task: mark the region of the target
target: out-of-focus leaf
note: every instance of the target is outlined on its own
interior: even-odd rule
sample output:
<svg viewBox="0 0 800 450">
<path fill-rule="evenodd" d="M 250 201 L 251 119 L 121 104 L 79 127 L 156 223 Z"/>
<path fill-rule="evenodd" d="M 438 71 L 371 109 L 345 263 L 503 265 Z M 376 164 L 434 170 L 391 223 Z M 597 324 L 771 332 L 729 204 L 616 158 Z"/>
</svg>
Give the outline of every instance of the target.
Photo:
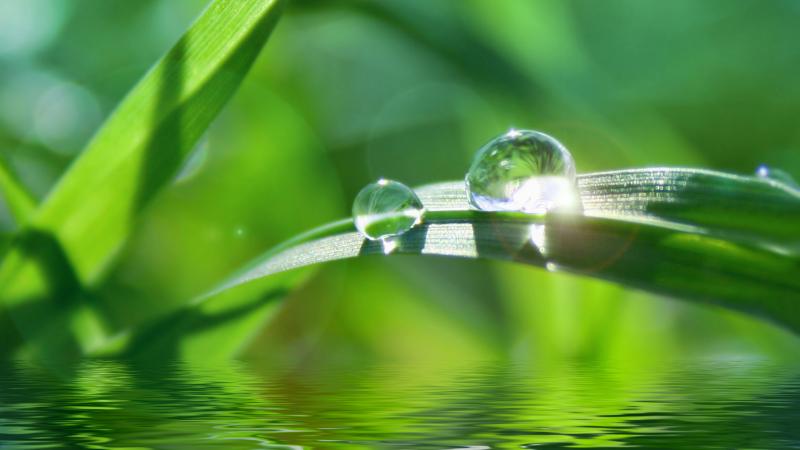
<svg viewBox="0 0 800 450">
<path fill-rule="evenodd" d="M 282 9 L 283 0 L 215 0 L 176 44 L 144 77 L 131 91 L 99 130 L 88 146 L 31 217 L 25 231 L 9 251 L 0 269 L 0 301 L 22 328 L 45 328 L 65 333 L 71 320 L 75 328 L 88 329 L 76 324 L 69 312 L 78 307 L 69 300 L 98 281 L 136 225 L 141 212 L 155 195 L 172 180 L 182 161 L 237 88 L 266 41 Z M 46 325 L 40 322 L 44 317 L 53 322 Z M 58 351 L 59 346 L 55 345 L 46 351 Z M 30 342 L 36 341 L 35 336 L 26 336 Z M 34 335 L 48 334 L 39 329 Z M 61 323 L 53 316 L 63 316 Z M 54 336 L 55 341 L 68 341 Z"/>
<path fill-rule="evenodd" d="M 282 2 L 277 0 L 217 0 L 212 4 L 166 56 L 162 58 L 127 96 L 94 137 L 85 151 L 60 181 L 44 202 L 32 221 L 36 228 L 51 233 L 64 249 L 81 280 L 88 283 L 94 280 L 130 233 L 141 210 L 159 189 L 172 179 L 182 160 L 236 90 L 275 24 Z"/>
<path fill-rule="evenodd" d="M 800 192 L 779 182 L 702 170 L 657 168 L 582 175 L 579 180 L 584 210 L 582 215 L 552 214 L 543 216 L 515 213 L 470 211 L 462 182 L 446 183 L 419 188 L 418 192 L 428 210 L 425 223 L 397 239 L 391 254 L 415 254 L 510 260 L 600 278 L 688 300 L 709 301 L 760 315 L 798 330 L 800 326 L 800 254 L 796 230 L 800 229 Z M 351 220 L 345 220 L 308 232 L 270 251 L 216 289 L 210 296 L 255 279 L 314 263 L 387 252 L 379 242 L 365 240 L 354 228 Z"/>
<path fill-rule="evenodd" d="M 441 3 L 436 5 L 426 2 L 346 2 L 310 0 L 297 3 L 299 7 L 309 9 L 320 8 L 337 9 L 357 7 L 358 12 L 369 16 L 389 28 L 401 32 L 420 46 L 446 61 L 469 78 L 488 85 L 494 85 L 532 100 L 537 96 L 528 93 L 541 93 L 535 81 L 529 79 L 510 61 L 483 40 L 471 28 L 458 14 L 462 5 Z"/>
</svg>

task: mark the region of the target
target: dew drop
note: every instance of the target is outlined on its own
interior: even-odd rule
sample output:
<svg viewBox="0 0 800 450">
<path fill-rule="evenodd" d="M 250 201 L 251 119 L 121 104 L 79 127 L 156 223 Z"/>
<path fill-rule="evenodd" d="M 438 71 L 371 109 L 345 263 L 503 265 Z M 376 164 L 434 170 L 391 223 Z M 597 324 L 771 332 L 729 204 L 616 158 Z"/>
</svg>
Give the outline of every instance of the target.
<svg viewBox="0 0 800 450">
<path fill-rule="evenodd" d="M 367 238 L 371 240 L 381 240 L 384 244 L 384 252 L 388 253 L 396 247 L 396 243 L 391 238 L 401 235 L 420 223 L 424 213 L 423 205 L 413 190 L 399 182 L 380 178 L 377 182 L 366 185 L 357 195 L 353 204 L 353 215 L 356 228 Z"/>
<path fill-rule="evenodd" d="M 472 206 L 479 210 L 492 211 L 517 211 L 536 214 L 542 214 L 554 209 L 572 211 L 579 211 L 581 207 L 575 178 L 576 174 L 574 161 L 568 150 L 559 142 L 549 135 L 537 131 L 512 129 L 506 133 L 492 140 L 479 149 L 466 176 L 467 195 Z"/>
<path fill-rule="evenodd" d="M 755 172 L 755 175 L 760 178 L 773 180 L 793 188 L 800 188 L 798 184 L 791 175 L 784 171 L 779 169 L 772 168 L 763 164 L 758 166 Z"/>
</svg>

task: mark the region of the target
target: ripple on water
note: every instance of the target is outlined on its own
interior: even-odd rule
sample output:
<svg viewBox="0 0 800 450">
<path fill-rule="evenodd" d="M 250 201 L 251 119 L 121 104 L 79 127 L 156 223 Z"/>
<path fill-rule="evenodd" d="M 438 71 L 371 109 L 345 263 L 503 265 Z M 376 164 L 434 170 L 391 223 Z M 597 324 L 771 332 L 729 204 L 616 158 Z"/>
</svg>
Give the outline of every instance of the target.
<svg viewBox="0 0 800 450">
<path fill-rule="evenodd" d="M 113 448 L 288 448 L 358 449 L 385 448 L 441 449 L 617 447 L 669 448 L 800 448 L 800 366 L 757 360 L 678 363 L 662 368 L 611 367 L 597 364 L 551 364 L 534 368 L 509 364 L 466 365 L 448 370 L 419 367 L 378 366 L 300 373 L 283 370 L 261 370 L 241 362 L 211 369 L 196 369 L 177 364 L 154 369 L 114 361 L 88 361 L 59 376 L 40 368 L 19 364 L 0 368 L 0 448 L 13 449 L 70 447 Z"/>
</svg>

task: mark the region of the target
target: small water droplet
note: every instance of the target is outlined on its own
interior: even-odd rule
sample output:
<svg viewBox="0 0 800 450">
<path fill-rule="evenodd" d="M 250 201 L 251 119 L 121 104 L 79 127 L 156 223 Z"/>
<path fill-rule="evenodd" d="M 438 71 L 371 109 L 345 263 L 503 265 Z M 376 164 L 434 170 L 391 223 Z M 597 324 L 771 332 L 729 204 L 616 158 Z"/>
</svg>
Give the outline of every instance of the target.
<svg viewBox="0 0 800 450">
<path fill-rule="evenodd" d="M 491 211 L 517 211 L 536 214 L 542 214 L 554 209 L 573 211 L 581 210 L 580 201 L 575 178 L 576 174 L 574 161 L 568 150 L 553 137 L 537 131 L 513 129 L 494 139 L 479 149 L 466 176 L 467 193 L 472 206 L 480 210 Z"/>
<path fill-rule="evenodd" d="M 779 169 L 772 168 L 763 164 L 756 168 L 755 175 L 758 177 L 773 180 L 794 188 L 800 188 L 798 184 L 791 175 L 784 171 Z"/>
<path fill-rule="evenodd" d="M 420 223 L 424 213 L 423 205 L 413 190 L 399 182 L 380 178 L 377 182 L 366 185 L 357 195 L 353 204 L 353 215 L 356 228 L 367 238 L 371 240 L 382 240 L 384 244 L 384 253 L 390 253 L 396 246 L 396 242 L 391 241 L 390 238 L 401 235 Z"/>
</svg>

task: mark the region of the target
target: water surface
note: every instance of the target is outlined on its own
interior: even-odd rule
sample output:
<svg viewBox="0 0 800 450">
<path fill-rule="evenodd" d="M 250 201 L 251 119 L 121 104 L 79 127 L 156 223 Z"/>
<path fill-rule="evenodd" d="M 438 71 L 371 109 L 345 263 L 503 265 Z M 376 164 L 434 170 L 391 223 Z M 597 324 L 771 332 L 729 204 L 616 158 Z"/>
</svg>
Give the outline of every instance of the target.
<svg viewBox="0 0 800 450">
<path fill-rule="evenodd" d="M 0 449 L 48 448 L 139 449 L 217 448 L 232 449 L 375 449 L 612 448 L 619 447 L 717 449 L 722 448 L 753 449 L 800 448 L 800 366 L 753 358 L 719 360 L 675 361 L 646 369 L 635 364 L 559 363 L 518 365 L 506 362 L 466 363 L 453 367 L 411 367 L 384 364 L 324 370 L 273 368 L 263 364 L 239 362 L 204 368 L 175 363 L 155 368 L 117 361 L 88 361 L 73 367 L 53 370 L 22 363 L 7 363 L 0 371 Z"/>
</svg>

